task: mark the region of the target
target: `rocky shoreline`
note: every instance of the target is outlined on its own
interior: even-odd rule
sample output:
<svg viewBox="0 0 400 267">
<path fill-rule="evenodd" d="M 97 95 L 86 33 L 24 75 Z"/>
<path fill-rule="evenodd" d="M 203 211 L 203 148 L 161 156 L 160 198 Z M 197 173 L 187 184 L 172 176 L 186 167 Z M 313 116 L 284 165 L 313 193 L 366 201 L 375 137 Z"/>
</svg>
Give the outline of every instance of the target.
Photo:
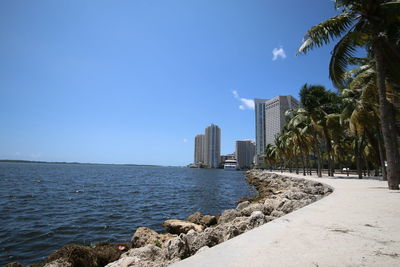
<svg viewBox="0 0 400 267">
<path fill-rule="evenodd" d="M 240 199 L 235 209 L 226 210 L 219 216 L 207 215 L 202 215 L 198 212 L 188 217 L 187 221 L 177 220 L 167 220 L 162 224 L 168 233 L 161 234 L 145 227 L 139 227 L 133 236 L 130 243 L 113 244 L 105 243 L 98 243 L 93 247 L 88 247 L 71 244 L 65 246 L 48 257 L 46 263 L 31 265 L 31 267 L 99 267 L 103 266 L 110 267 L 146 266 L 163 267 L 191 256 L 232 238 L 318 200 L 332 192 L 331 188 L 320 183 L 301 179 L 282 176 L 265 171 L 251 170 L 246 173 L 247 181 L 256 188 L 257 193 L 254 197 Z M 6 267 L 19 267 L 24 265 L 17 263 L 9 263 Z"/>
</svg>

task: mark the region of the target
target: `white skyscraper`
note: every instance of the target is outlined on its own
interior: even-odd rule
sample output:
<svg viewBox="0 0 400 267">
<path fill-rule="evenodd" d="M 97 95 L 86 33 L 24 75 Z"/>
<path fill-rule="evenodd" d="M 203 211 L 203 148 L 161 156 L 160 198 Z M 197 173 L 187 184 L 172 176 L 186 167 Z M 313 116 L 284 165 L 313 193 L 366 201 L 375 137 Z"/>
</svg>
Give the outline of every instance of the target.
<svg viewBox="0 0 400 267">
<path fill-rule="evenodd" d="M 213 124 L 212 124 L 205 129 L 205 165 L 209 168 L 218 168 L 220 161 L 220 140 L 221 132 L 219 127 Z"/>
<path fill-rule="evenodd" d="M 236 141 L 236 152 L 235 152 L 237 163 L 237 167 L 240 169 L 246 169 L 251 167 L 252 166 L 255 154 L 255 144 L 253 140 L 244 140 L 242 141 Z"/>
<path fill-rule="evenodd" d="M 269 99 L 256 99 L 254 100 L 255 104 L 255 113 L 256 143 L 256 153 L 257 155 L 261 155 L 264 151 L 265 145 L 265 105 L 268 100 Z"/>
<path fill-rule="evenodd" d="M 269 100 L 265 103 L 265 140 L 264 147 L 269 144 L 274 144 L 276 134 L 279 134 L 286 123 L 285 112 L 289 109 L 294 109 L 299 107 L 299 103 L 296 99 L 289 95 L 287 96 L 278 96 L 273 98 Z"/>
<path fill-rule="evenodd" d="M 205 136 L 204 134 L 200 134 L 195 136 L 195 146 L 194 159 L 194 163 L 197 164 L 204 164 L 205 162 Z"/>
</svg>

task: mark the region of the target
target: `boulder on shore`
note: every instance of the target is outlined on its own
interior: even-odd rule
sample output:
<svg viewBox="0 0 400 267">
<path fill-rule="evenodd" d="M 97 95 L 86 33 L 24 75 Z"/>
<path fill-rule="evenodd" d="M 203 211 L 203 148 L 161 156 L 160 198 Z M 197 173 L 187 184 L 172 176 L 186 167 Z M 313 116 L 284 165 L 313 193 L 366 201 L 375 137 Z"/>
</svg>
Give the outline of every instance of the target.
<svg viewBox="0 0 400 267">
<path fill-rule="evenodd" d="M 214 225 L 216 225 L 218 221 L 217 222 L 217 217 L 212 215 L 204 215 L 201 219 L 200 224 L 207 227 Z"/>
<path fill-rule="evenodd" d="M 202 216 L 200 212 L 196 212 L 188 217 L 187 220 L 189 222 L 207 227 L 217 224 L 217 217 L 212 215 L 206 215 Z"/>
<path fill-rule="evenodd" d="M 147 245 L 154 245 L 161 248 L 165 246 L 167 241 L 177 236 L 168 233 L 166 234 L 160 234 L 153 230 L 149 228 L 145 227 L 139 227 L 134 234 L 131 239 L 132 247 L 135 248 L 143 247 Z"/>
<path fill-rule="evenodd" d="M 202 217 L 200 212 L 195 212 L 194 214 L 190 215 L 187 219 L 187 221 L 195 224 L 201 224 L 201 219 Z"/>
<path fill-rule="evenodd" d="M 185 234 L 191 230 L 193 230 L 197 232 L 202 232 L 205 228 L 201 225 L 195 224 L 190 222 L 174 219 L 170 219 L 172 220 L 167 220 L 163 223 L 163 227 L 167 230 L 166 231 L 172 234 L 178 234 L 185 233 Z"/>
<path fill-rule="evenodd" d="M 237 217 L 239 217 L 241 213 L 234 209 L 229 209 L 224 211 L 223 212 L 219 218 L 218 223 L 219 224 L 226 223 L 231 221 Z"/>
<path fill-rule="evenodd" d="M 91 247 L 83 246 L 75 244 L 70 244 L 66 245 L 59 250 L 49 256 L 47 262 L 45 266 L 50 267 L 73 266 L 98 267 L 104 266 L 108 263 L 118 260 L 121 254 L 131 246 L 129 244 L 125 244 L 115 245 L 105 242 L 100 242 L 95 244 L 95 247 Z M 123 247 L 122 251 L 119 247 Z"/>
</svg>

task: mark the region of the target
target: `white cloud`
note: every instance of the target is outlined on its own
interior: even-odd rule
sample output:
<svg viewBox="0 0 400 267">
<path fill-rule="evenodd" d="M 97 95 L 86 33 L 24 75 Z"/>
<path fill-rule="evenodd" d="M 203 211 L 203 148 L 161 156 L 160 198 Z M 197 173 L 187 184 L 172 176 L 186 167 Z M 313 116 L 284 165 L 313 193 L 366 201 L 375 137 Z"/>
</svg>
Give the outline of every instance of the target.
<svg viewBox="0 0 400 267">
<path fill-rule="evenodd" d="M 284 47 L 279 47 L 281 48 L 274 48 L 272 51 L 273 56 L 272 60 L 275 61 L 280 58 L 283 59 L 287 58 L 286 57 L 286 54 L 283 48 Z"/>
<path fill-rule="evenodd" d="M 188 141 L 185 137 L 183 140 L 184 143 L 187 143 Z"/>
<path fill-rule="evenodd" d="M 249 110 L 254 110 L 255 107 L 254 100 L 245 98 L 241 98 L 236 90 L 233 90 L 232 93 L 234 97 L 242 103 L 239 107 L 240 110 L 251 109 Z"/>
</svg>

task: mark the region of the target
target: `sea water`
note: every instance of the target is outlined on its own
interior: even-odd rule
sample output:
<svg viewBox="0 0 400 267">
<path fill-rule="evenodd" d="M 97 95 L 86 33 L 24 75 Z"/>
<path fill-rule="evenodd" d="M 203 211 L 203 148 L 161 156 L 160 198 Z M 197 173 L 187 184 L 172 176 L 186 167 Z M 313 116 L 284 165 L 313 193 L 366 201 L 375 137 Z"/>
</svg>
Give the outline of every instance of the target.
<svg viewBox="0 0 400 267">
<path fill-rule="evenodd" d="M 0 266 L 13 261 L 18 261 L 24 264 L 36 263 L 44 259 L 50 254 L 64 245 L 70 243 L 89 245 L 99 241 L 128 242 L 138 227 L 143 226 L 159 231 L 163 231 L 162 222 L 167 219 L 185 219 L 194 212 L 199 211 L 203 214 L 218 214 L 225 209 L 234 208 L 238 199 L 255 193 L 254 189 L 246 182 L 244 173 L 220 170 L 192 169 L 177 167 L 140 166 L 124 165 L 18 163 L 0 163 Z"/>
</svg>

